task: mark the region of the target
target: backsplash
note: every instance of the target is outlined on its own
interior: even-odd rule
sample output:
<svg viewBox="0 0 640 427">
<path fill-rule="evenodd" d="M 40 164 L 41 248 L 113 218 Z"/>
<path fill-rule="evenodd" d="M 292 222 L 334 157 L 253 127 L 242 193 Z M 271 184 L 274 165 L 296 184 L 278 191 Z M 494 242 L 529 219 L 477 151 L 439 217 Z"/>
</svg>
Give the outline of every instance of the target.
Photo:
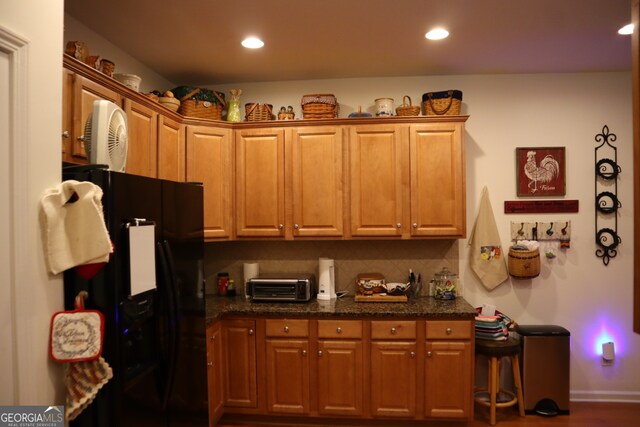
<svg viewBox="0 0 640 427">
<path fill-rule="evenodd" d="M 371 240 L 361 241 L 252 241 L 213 242 L 205 244 L 205 273 L 207 294 L 216 294 L 216 274 L 221 271 L 228 272 L 231 279 L 235 280 L 239 294 L 244 294 L 243 277 L 243 263 L 248 262 L 259 262 L 260 273 L 314 273 L 318 278 L 318 259 L 322 257 L 334 259 L 335 269 L 336 291 L 347 290 L 352 296 L 356 289 L 355 281 L 358 274 L 375 272 L 383 274 L 388 282 L 407 282 L 409 268 L 422 275 L 422 294 L 426 295 L 428 291 L 428 283 L 434 274 L 445 266 L 454 272 L 458 272 L 459 260 L 458 240 L 417 240 L 395 241 Z M 463 284 L 459 284 L 459 294 L 463 293 Z"/>
</svg>

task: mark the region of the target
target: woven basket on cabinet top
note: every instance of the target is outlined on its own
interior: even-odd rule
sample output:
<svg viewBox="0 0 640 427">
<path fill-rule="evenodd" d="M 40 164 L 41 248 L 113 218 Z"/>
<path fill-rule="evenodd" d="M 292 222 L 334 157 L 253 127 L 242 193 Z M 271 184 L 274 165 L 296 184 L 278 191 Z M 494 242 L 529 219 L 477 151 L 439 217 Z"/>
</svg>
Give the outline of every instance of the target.
<svg viewBox="0 0 640 427">
<path fill-rule="evenodd" d="M 272 105 L 270 104 L 246 103 L 245 106 L 245 117 L 246 121 L 258 121 L 273 120 Z"/>
<path fill-rule="evenodd" d="M 311 94 L 302 96 L 301 104 L 304 119 L 312 119 L 337 118 L 339 109 L 336 97 L 332 94 Z"/>
<path fill-rule="evenodd" d="M 431 92 L 423 94 L 422 101 L 425 115 L 459 115 L 461 110 L 462 92 L 458 90 L 447 90 L 449 91 Z"/>
<path fill-rule="evenodd" d="M 222 112 L 223 108 L 226 103 L 215 91 L 213 93 L 220 103 L 213 102 L 195 99 L 190 99 L 201 91 L 197 88 L 180 98 L 180 106 L 177 112 L 185 116 L 206 119 L 221 120 Z"/>
<path fill-rule="evenodd" d="M 403 105 L 396 107 L 396 116 L 420 116 L 420 106 L 413 106 L 410 98 L 407 94 L 403 98 Z"/>
</svg>

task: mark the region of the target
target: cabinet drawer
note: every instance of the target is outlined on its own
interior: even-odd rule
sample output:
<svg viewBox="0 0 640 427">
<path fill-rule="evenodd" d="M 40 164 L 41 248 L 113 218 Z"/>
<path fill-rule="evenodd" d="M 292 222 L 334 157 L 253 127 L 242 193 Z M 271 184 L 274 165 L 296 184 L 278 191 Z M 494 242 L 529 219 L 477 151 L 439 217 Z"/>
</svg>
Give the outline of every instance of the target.
<svg viewBox="0 0 640 427">
<path fill-rule="evenodd" d="M 273 337 L 308 337 L 309 333 L 309 320 L 299 319 L 266 319 L 266 336 Z"/>
<path fill-rule="evenodd" d="M 352 320 L 318 320 L 318 334 L 319 338 L 331 338 L 335 339 L 348 338 L 362 338 L 362 321 Z"/>
<path fill-rule="evenodd" d="M 416 339 L 416 321 L 371 321 L 371 339 Z"/>
<path fill-rule="evenodd" d="M 470 321 L 426 321 L 426 339 L 469 339 L 472 335 L 472 325 Z"/>
</svg>

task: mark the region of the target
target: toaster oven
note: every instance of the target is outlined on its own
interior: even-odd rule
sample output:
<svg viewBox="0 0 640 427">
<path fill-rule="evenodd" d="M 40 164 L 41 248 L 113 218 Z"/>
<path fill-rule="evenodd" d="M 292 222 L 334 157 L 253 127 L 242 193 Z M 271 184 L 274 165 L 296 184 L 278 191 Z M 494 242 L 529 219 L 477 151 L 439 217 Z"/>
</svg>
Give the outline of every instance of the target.
<svg viewBox="0 0 640 427">
<path fill-rule="evenodd" d="M 304 274 L 288 275 L 278 274 L 276 275 L 263 275 L 250 279 L 246 285 L 251 296 L 252 301 L 295 302 L 304 302 L 309 301 L 316 296 L 317 292 L 316 280 L 314 274 Z"/>
</svg>

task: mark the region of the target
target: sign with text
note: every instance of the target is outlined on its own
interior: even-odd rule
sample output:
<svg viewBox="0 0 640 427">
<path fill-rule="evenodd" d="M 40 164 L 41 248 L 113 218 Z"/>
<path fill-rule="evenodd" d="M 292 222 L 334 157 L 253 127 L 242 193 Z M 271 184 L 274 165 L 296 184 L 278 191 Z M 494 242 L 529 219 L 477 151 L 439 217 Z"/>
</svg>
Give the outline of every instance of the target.
<svg viewBox="0 0 640 427">
<path fill-rule="evenodd" d="M 64 406 L 0 406 L 0 427 L 64 427 Z"/>
</svg>

